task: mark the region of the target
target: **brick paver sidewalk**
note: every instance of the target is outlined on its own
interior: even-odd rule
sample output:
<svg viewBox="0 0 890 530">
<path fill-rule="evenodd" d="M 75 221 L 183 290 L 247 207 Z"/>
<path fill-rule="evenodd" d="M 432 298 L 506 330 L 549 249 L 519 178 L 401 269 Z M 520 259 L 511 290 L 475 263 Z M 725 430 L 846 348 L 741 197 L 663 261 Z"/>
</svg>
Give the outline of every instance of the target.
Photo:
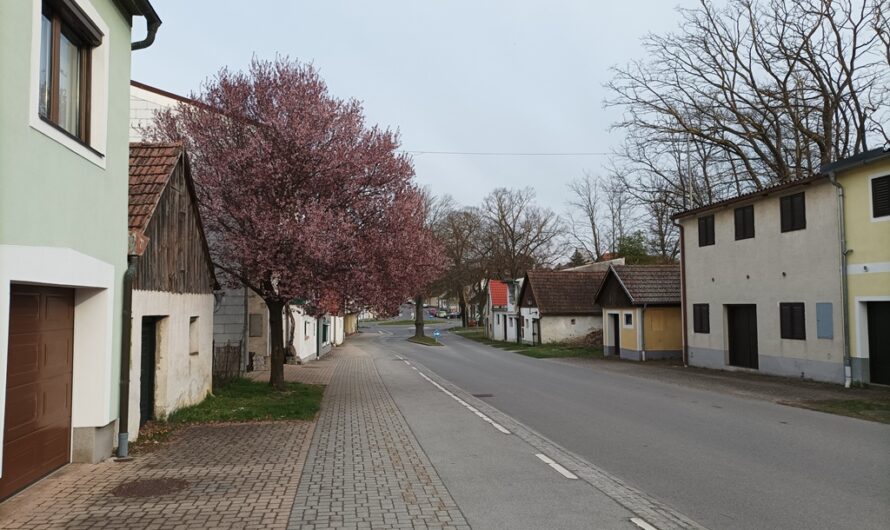
<svg viewBox="0 0 890 530">
<path fill-rule="evenodd" d="M 289 527 L 294 529 L 361 528 L 469 528 L 465 519 L 411 432 L 377 372 L 371 356 L 348 344 L 337 350 L 335 372 L 325 394 L 322 409 L 295 501 Z"/>
</svg>

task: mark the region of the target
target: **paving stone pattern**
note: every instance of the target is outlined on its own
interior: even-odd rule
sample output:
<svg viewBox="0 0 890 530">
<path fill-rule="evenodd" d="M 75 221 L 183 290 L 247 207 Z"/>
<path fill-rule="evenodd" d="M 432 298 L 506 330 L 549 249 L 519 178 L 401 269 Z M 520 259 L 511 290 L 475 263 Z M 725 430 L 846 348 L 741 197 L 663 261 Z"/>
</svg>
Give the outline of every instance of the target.
<svg viewBox="0 0 890 530">
<path fill-rule="evenodd" d="M 0 505 L 0 529 L 64 528 L 69 529 L 103 528 L 140 529 L 285 529 L 312 434 L 313 422 L 288 421 L 187 427 L 178 433 L 167 446 L 127 463 L 72 464 Z M 125 498 L 115 496 L 111 493 L 120 484 L 143 479 L 178 479 L 187 482 L 185 489 L 176 493 L 151 497 Z"/>
<path fill-rule="evenodd" d="M 371 357 L 348 345 L 337 351 L 335 375 L 326 391 L 313 441 L 294 504 L 289 528 L 313 530 L 338 528 L 347 529 L 378 528 L 417 528 L 468 529 L 468 524 L 411 432 L 377 372 Z"/>
<path fill-rule="evenodd" d="M 339 351 L 335 349 L 335 352 L 325 355 L 318 360 L 312 360 L 300 365 L 284 364 L 284 376 L 286 381 L 293 382 L 298 382 L 308 384 L 320 384 L 325 385 L 329 384 L 333 376 L 337 361 Z M 253 380 L 267 382 L 271 373 L 267 370 L 248 372 L 247 376 Z"/>
</svg>

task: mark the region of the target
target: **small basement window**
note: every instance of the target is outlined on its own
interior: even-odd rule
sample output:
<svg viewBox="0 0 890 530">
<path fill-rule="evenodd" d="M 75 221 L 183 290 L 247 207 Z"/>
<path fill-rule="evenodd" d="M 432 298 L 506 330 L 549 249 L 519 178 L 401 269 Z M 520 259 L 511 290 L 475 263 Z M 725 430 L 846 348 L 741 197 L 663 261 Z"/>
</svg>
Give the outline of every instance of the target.
<svg viewBox="0 0 890 530">
<path fill-rule="evenodd" d="M 189 351 L 190 355 L 198 355 L 200 352 L 200 348 L 199 317 L 197 316 L 191 316 L 189 324 Z"/>
</svg>

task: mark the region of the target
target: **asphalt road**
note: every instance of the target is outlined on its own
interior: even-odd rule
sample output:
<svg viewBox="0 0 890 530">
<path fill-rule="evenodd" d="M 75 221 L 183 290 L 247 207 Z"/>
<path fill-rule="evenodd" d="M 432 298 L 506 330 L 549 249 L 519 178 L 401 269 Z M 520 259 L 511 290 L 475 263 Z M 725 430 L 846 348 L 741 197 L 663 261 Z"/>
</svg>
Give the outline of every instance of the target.
<svg viewBox="0 0 890 530">
<path fill-rule="evenodd" d="M 424 347 L 403 340 L 412 332 L 409 327 L 389 326 L 375 343 L 417 363 L 472 394 L 492 394 L 485 401 L 567 449 L 712 529 L 780 528 L 785 529 L 887 529 L 890 518 L 890 426 L 774 404 L 763 401 L 596 370 L 555 360 L 540 360 L 492 348 L 443 332 L 444 347 Z"/>
</svg>

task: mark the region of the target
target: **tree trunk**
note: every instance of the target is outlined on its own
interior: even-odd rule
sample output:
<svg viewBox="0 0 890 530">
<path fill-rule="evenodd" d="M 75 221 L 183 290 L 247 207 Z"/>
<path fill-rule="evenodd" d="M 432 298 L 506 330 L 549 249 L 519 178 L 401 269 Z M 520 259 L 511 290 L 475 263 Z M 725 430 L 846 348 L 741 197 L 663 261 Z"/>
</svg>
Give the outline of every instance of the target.
<svg viewBox="0 0 890 530">
<path fill-rule="evenodd" d="M 284 370 L 285 352 L 284 348 L 283 311 L 284 304 L 279 300 L 265 300 L 269 311 L 270 325 L 270 334 L 269 338 L 271 349 L 270 382 L 271 386 L 279 390 L 284 390 L 285 386 L 284 377 Z"/>
<path fill-rule="evenodd" d="M 420 338 L 425 337 L 424 330 L 424 317 L 423 298 L 420 294 L 415 297 L 415 337 Z"/>
<path fill-rule="evenodd" d="M 462 288 L 459 297 L 459 311 L 461 315 L 461 323 L 464 328 L 468 327 L 467 302 L 466 304 L 465 294 Z"/>
</svg>

